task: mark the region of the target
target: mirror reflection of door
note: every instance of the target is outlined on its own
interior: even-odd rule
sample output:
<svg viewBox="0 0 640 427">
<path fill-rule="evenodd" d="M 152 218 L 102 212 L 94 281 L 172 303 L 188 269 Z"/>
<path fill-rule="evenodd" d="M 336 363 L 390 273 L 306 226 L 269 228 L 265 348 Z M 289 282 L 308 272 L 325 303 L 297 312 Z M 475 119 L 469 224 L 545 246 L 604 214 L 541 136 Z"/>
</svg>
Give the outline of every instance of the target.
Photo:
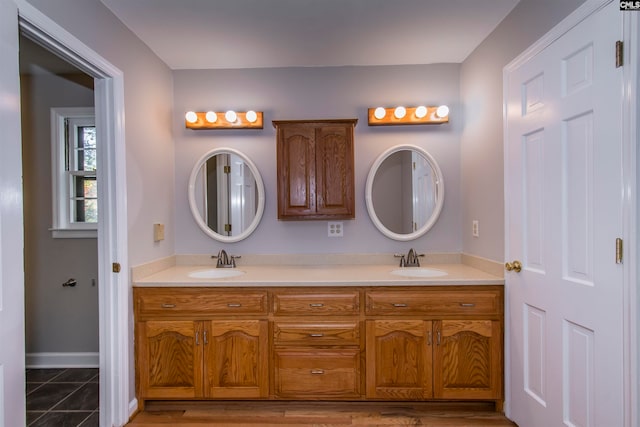
<svg viewBox="0 0 640 427">
<path fill-rule="evenodd" d="M 255 180 L 249 166 L 238 156 L 234 154 L 219 154 L 210 158 L 206 163 L 206 192 L 207 196 L 204 201 L 207 225 L 220 235 L 233 236 L 242 233 L 251 223 L 254 219 L 257 207 L 257 190 Z"/>
<path fill-rule="evenodd" d="M 433 170 L 427 160 L 417 152 L 411 151 L 412 161 L 412 192 L 413 198 L 412 202 L 413 218 L 413 231 L 416 231 L 426 223 L 430 217 L 435 207 L 435 186 Z"/>
</svg>

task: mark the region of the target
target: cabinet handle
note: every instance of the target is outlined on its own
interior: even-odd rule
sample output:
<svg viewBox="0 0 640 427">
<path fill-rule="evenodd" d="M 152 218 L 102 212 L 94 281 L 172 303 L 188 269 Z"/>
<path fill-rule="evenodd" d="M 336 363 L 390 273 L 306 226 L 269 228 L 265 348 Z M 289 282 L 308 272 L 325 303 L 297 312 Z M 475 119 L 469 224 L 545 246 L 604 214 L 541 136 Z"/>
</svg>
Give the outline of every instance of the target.
<svg viewBox="0 0 640 427">
<path fill-rule="evenodd" d="M 196 332 L 195 335 L 195 345 L 198 346 L 199 344 L 199 332 Z"/>
<path fill-rule="evenodd" d="M 322 333 L 312 333 L 308 335 L 311 337 L 322 337 L 325 335 Z"/>
<path fill-rule="evenodd" d="M 460 303 L 459 305 L 462 307 L 474 307 L 477 305 L 474 303 Z"/>
<path fill-rule="evenodd" d="M 320 369 L 313 369 L 312 371 L 311 369 L 311 374 L 314 375 L 320 375 L 324 374 L 324 370 Z"/>
<path fill-rule="evenodd" d="M 398 308 L 402 307 L 406 307 L 409 306 L 405 303 L 392 303 L 393 307 L 397 307 Z"/>
<path fill-rule="evenodd" d="M 437 331 L 437 345 L 439 346 L 441 343 L 441 331 Z"/>
<path fill-rule="evenodd" d="M 203 339 L 204 345 L 207 345 L 208 344 L 207 331 L 204 331 L 203 334 Z"/>
<path fill-rule="evenodd" d="M 322 303 L 310 303 L 309 306 L 312 307 L 317 308 L 324 307 L 324 304 Z"/>
<path fill-rule="evenodd" d="M 428 342 L 427 340 L 428 346 L 430 346 L 432 345 L 432 333 L 430 330 L 428 333 Z"/>
<path fill-rule="evenodd" d="M 175 308 L 176 306 L 176 304 L 168 303 L 164 303 L 160 306 L 163 308 Z"/>
<path fill-rule="evenodd" d="M 240 307 L 243 305 L 239 303 L 229 303 L 228 302 L 227 307 L 234 308 Z"/>
</svg>

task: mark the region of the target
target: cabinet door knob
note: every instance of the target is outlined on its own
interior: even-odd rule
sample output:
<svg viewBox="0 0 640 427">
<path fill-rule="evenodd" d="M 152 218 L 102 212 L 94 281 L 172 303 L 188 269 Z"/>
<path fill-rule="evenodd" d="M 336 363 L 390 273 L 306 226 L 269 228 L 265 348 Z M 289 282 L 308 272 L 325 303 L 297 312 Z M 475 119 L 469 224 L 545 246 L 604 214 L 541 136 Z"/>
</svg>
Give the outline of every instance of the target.
<svg viewBox="0 0 640 427">
<path fill-rule="evenodd" d="M 520 261 L 516 260 L 512 262 L 506 262 L 505 265 L 505 269 L 508 271 L 514 271 L 518 274 L 522 269 L 522 265 Z"/>
</svg>

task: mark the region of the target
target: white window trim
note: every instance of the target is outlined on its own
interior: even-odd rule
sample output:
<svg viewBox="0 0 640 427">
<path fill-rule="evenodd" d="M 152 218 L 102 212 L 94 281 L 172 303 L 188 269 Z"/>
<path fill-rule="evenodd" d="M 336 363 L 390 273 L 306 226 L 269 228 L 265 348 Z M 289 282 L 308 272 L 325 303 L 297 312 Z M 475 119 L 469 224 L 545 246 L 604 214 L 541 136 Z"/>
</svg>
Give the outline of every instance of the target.
<svg viewBox="0 0 640 427">
<path fill-rule="evenodd" d="M 93 107 L 51 108 L 51 130 L 52 152 L 52 225 L 50 229 L 53 238 L 97 238 L 98 223 L 74 223 L 69 221 L 69 207 L 67 202 L 69 194 L 68 182 L 65 169 L 66 160 L 65 155 L 66 134 L 65 125 L 65 118 L 95 118 L 95 111 Z"/>
</svg>

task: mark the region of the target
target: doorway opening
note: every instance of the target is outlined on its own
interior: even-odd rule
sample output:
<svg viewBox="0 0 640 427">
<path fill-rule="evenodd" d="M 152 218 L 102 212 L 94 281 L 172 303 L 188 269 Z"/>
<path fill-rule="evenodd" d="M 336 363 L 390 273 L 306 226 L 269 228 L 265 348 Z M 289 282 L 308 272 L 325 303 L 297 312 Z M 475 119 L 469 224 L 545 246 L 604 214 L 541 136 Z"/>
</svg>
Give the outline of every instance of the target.
<svg viewBox="0 0 640 427">
<path fill-rule="evenodd" d="M 72 65 L 93 79 L 96 134 L 96 139 L 102 143 L 96 149 L 96 178 L 98 183 L 97 202 L 100 218 L 97 229 L 97 267 L 99 374 L 99 425 L 124 425 L 137 407 L 137 403 L 131 393 L 130 367 L 132 363 L 129 325 L 130 289 L 128 277 L 126 190 L 126 160 L 124 130 L 124 77 L 121 71 L 38 10 L 25 2 L 19 7 L 18 18 L 20 34 Z"/>
<path fill-rule="evenodd" d="M 96 149 L 97 145 L 94 108 L 94 78 L 21 35 L 19 42 L 23 166 L 25 307 L 25 328 L 27 424 L 98 425 L 99 393 L 99 374 L 98 271 Z M 58 111 L 68 113 L 66 117 L 59 117 Z"/>
</svg>

